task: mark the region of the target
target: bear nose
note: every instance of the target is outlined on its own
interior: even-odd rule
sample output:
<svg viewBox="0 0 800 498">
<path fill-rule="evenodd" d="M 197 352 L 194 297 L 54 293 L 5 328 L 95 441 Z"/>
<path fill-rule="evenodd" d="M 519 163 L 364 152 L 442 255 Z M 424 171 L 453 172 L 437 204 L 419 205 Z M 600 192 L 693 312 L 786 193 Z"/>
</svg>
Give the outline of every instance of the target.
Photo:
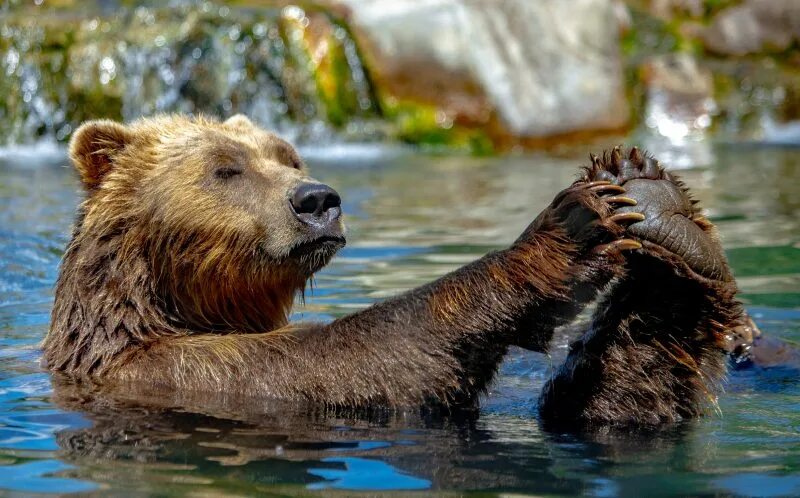
<svg viewBox="0 0 800 498">
<path fill-rule="evenodd" d="M 298 219 L 306 223 L 320 223 L 331 222 L 337 219 L 341 214 L 341 199 L 338 193 L 334 189 L 327 185 L 319 183 L 306 183 L 299 186 L 290 197 L 291 205 Z"/>
</svg>

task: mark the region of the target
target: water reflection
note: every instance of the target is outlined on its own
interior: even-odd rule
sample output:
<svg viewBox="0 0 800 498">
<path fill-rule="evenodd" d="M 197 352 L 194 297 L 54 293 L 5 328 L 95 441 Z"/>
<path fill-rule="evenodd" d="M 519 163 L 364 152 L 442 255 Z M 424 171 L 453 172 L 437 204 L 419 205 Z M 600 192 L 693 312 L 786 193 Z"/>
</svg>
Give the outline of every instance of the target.
<svg viewBox="0 0 800 498">
<path fill-rule="evenodd" d="M 182 489 L 183 476 L 200 477 L 213 489 L 226 489 L 232 482 L 242 480 L 251 485 L 301 485 L 313 489 L 359 489 L 382 490 L 494 488 L 512 490 L 535 490 L 541 493 L 573 494 L 578 493 L 602 494 L 611 486 L 618 491 L 624 489 L 625 483 L 611 483 L 606 477 L 620 465 L 634 465 L 652 469 L 695 450 L 685 447 L 689 426 L 658 433 L 594 433 L 581 436 L 542 433 L 533 418 L 514 418 L 495 413 L 481 417 L 471 412 L 444 415 L 409 412 L 338 413 L 310 407 L 252 400 L 227 400 L 220 396 L 200 400 L 130 399 L 101 395 L 85 387 L 57 382 L 53 401 L 64 410 L 81 410 L 92 422 L 90 427 L 58 431 L 55 436 L 65 461 L 81 466 L 72 472 L 75 477 L 124 489 L 152 492 L 166 480 L 175 484 L 174 491 Z M 163 479 L 142 481 L 129 475 L 128 465 L 138 461 L 150 472 L 156 471 Z"/>
<path fill-rule="evenodd" d="M 795 369 L 745 370 L 733 372 L 721 404 L 722 415 L 657 434 L 600 434 L 569 436 L 541 432 L 534 415 L 537 394 L 552 365 L 564 356 L 568 333 L 560 335 L 550 357 L 514 350 L 479 412 L 444 417 L 416 412 L 356 414 L 330 413 L 261 401 L 172 395 L 149 399 L 100 396 L 90 388 L 57 382 L 54 390 L 48 375 L 39 371 L 36 345 L 46 330 L 51 303 L 51 289 L 76 202 L 77 184 L 62 162 L 27 158 L 0 162 L 0 492 L 62 492 L 101 490 L 119 494 L 183 494 L 201 489 L 208 494 L 241 495 L 266 494 L 302 495 L 315 488 L 346 495 L 356 489 L 490 490 L 541 494 L 618 496 L 751 493 L 762 477 L 766 494 L 795 493 L 800 452 L 800 390 Z M 306 305 L 297 307 L 297 317 L 329 319 L 368 305 L 377 299 L 420 284 L 511 240 L 573 175 L 582 158 L 537 156 L 524 158 L 423 157 L 396 152 L 387 157 L 367 151 L 338 160 L 312 160 L 314 175 L 343 193 L 352 244 L 319 277 Z M 750 310 L 767 334 L 800 341 L 800 152 L 788 149 L 715 148 L 712 163 L 682 173 L 719 226 Z"/>
</svg>

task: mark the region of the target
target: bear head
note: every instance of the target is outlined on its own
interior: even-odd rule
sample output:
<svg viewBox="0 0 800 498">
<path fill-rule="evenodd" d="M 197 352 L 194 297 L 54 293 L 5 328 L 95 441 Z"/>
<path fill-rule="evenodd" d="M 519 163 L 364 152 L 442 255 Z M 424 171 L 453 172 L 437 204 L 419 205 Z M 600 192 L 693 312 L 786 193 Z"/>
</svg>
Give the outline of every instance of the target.
<svg viewBox="0 0 800 498">
<path fill-rule="evenodd" d="M 129 125 L 104 120 L 87 122 L 74 133 L 68 152 L 86 190 L 86 199 L 80 209 L 73 238 L 64 259 L 60 280 L 74 280 L 71 284 L 90 294 L 139 307 L 161 307 L 162 320 L 170 326 L 190 330 L 229 332 L 264 332 L 285 324 L 294 297 L 318 269 L 325 265 L 345 242 L 339 194 L 309 177 L 300 156 L 289 143 L 257 126 L 240 114 L 222 122 L 203 117 L 161 116 L 139 120 Z"/>
</svg>

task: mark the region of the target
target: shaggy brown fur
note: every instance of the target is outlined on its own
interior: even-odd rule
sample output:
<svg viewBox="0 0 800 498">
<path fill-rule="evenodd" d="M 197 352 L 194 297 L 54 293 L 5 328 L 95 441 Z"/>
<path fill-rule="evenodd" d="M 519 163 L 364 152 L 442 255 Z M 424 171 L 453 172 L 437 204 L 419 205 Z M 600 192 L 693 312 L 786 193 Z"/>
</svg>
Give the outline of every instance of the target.
<svg viewBox="0 0 800 498">
<path fill-rule="evenodd" d="M 490 381 L 509 344 L 543 351 L 557 326 L 566 322 L 614 278 L 629 273 L 601 305 L 594 329 L 545 393 L 543 413 L 547 419 L 614 422 L 666 420 L 699 413 L 700 397 L 720 375 L 722 359 L 712 341 L 740 310 L 732 299 L 735 290 L 716 244 L 684 244 L 670 235 L 687 231 L 684 219 L 649 207 L 648 202 L 679 204 L 684 194 L 666 198 L 653 188 L 675 187 L 669 178 L 633 152 L 630 161 L 642 179 L 630 180 L 618 156 L 595 164 L 585 177 L 560 193 L 512 245 L 482 258 L 434 282 L 328 324 L 286 323 L 293 298 L 315 271 L 327 263 L 342 243 L 316 240 L 288 207 L 290 194 L 310 178 L 292 146 L 239 116 L 222 123 L 210 119 L 163 116 L 124 125 L 106 121 L 86 123 L 74 135 L 69 152 L 87 190 L 59 275 L 50 332 L 43 345 L 47 368 L 112 389 L 153 395 L 159 391 L 303 400 L 338 407 L 445 405 L 471 405 Z M 626 263 L 621 251 L 641 248 L 641 243 L 621 237 L 630 223 L 629 233 L 641 239 L 645 248 Z M 711 227 L 693 212 L 687 215 L 705 234 Z M 674 323 L 663 323 L 674 311 L 681 311 Z M 332 230 L 344 234 L 338 217 Z M 618 184 L 629 181 L 630 191 Z"/>
<path fill-rule="evenodd" d="M 628 232 L 640 240 L 644 246 L 626 259 L 626 275 L 601 301 L 594 314 L 590 330 L 574 344 L 564 364 L 543 390 L 540 405 L 542 417 L 550 426 L 625 425 L 651 425 L 677 421 L 699 415 L 709 406 L 716 406 L 717 385 L 725 373 L 727 334 L 746 322 L 741 305 L 735 300 L 736 286 L 713 226 L 701 213 L 681 182 L 663 170 L 654 159 L 643 156 L 634 148 L 626 158 L 619 148 L 602 158 L 593 158 L 593 165 L 586 169 L 584 180 L 606 179 L 625 186 L 628 194 L 644 200 L 635 207 L 623 207 L 620 211 L 636 210 L 645 214 L 647 219 L 628 228 Z"/>
<path fill-rule="evenodd" d="M 641 215 L 614 214 L 614 198 L 605 195 L 623 191 L 607 182 L 579 182 L 560 194 L 509 249 L 493 253 L 433 283 L 329 324 L 286 324 L 292 300 L 305 281 L 333 255 L 328 245 L 298 258 L 291 250 L 308 237 L 287 210 L 286 193 L 308 178 L 292 147 L 239 116 L 226 122 L 170 116 L 139 121 L 129 126 L 104 121 L 85 124 L 75 135 L 69 152 L 87 190 L 58 280 L 51 329 L 44 343 L 45 363 L 52 370 L 114 386 L 147 390 L 162 388 L 308 400 L 333 405 L 413 405 L 433 400 L 448 404 L 472 401 L 490 380 L 511 342 L 543 350 L 556 326 L 567 321 L 616 273 L 625 244 L 604 245 L 601 256 L 594 249 L 613 241 L 625 231 L 622 224 L 640 220 Z M 240 171 L 233 179 L 226 171 L 233 167 Z"/>
</svg>

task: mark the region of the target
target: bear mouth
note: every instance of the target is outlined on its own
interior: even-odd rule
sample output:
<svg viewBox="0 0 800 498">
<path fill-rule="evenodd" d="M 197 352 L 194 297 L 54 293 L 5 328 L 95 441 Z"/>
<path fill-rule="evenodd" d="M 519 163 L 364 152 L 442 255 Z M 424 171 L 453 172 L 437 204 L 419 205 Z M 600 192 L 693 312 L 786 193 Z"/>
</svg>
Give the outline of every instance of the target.
<svg viewBox="0 0 800 498">
<path fill-rule="evenodd" d="M 345 237 L 340 235 L 335 236 L 331 235 L 325 235 L 310 240 L 302 241 L 293 246 L 289 253 L 290 257 L 301 258 L 311 256 L 322 256 L 328 254 L 329 257 L 345 245 L 346 241 Z"/>
</svg>

